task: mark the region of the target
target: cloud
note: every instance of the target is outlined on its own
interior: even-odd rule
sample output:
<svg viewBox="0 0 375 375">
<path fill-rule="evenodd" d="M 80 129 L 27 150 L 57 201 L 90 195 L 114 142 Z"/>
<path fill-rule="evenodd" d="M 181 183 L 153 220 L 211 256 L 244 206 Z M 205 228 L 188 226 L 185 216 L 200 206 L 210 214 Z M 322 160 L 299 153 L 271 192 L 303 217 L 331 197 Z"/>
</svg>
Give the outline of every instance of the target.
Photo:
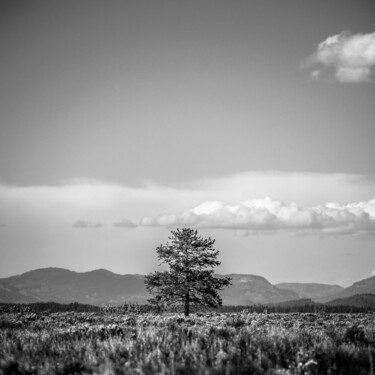
<svg viewBox="0 0 375 375">
<path fill-rule="evenodd" d="M 135 228 L 138 226 L 131 221 L 131 220 L 125 218 L 118 222 L 115 222 L 114 225 L 115 227 L 130 228 Z"/>
<path fill-rule="evenodd" d="M 374 198 L 375 184 L 374 177 L 352 174 L 266 171 L 250 171 L 236 174 L 190 181 L 174 186 L 164 186 L 155 183 L 137 187 L 131 187 L 104 181 L 81 180 L 67 181 L 63 184 L 47 186 L 22 186 L 0 185 L 0 212 L 14 226 L 33 226 L 35 233 L 39 233 L 42 239 L 48 226 L 52 230 L 57 227 L 66 228 L 66 223 L 75 223 L 76 227 L 85 227 L 98 226 L 97 222 L 87 223 L 85 218 L 100 218 L 100 223 L 116 229 L 117 218 L 122 218 L 125 212 L 128 218 L 134 219 L 134 223 L 145 217 L 155 217 L 162 213 L 187 212 L 184 218 L 186 225 L 193 225 L 197 219 L 188 209 L 192 207 L 198 207 L 203 202 L 241 202 L 258 197 L 271 196 L 275 201 L 294 202 L 303 207 L 309 207 L 332 201 L 342 204 L 349 202 L 367 201 Z M 169 222 L 174 223 L 175 217 L 163 217 L 168 227 Z M 76 223 L 78 217 L 84 224 Z"/>
<path fill-rule="evenodd" d="M 325 68 L 333 68 L 336 79 L 341 82 L 362 82 L 371 80 L 371 70 L 375 65 L 375 32 L 366 34 L 354 34 L 344 31 L 339 34 L 331 36 L 319 44 L 316 52 L 306 60 L 305 67 L 312 68 L 311 75 L 314 79 L 318 79 Z"/>
<path fill-rule="evenodd" d="M 220 201 L 211 201 L 205 202 L 193 208 L 177 213 L 159 215 L 155 217 L 146 217 L 141 220 L 141 226 L 164 226 L 168 227 L 189 226 L 204 228 L 229 229 L 235 230 L 238 235 L 247 235 L 246 231 L 274 231 L 279 230 L 297 232 L 316 232 L 324 234 L 346 235 L 358 235 L 375 236 L 375 199 L 367 202 L 351 203 L 344 205 L 333 203 L 309 207 L 301 207 L 295 203 L 286 204 L 282 202 L 266 198 L 243 201 L 234 204 L 224 203 Z"/>
<path fill-rule="evenodd" d="M 82 220 L 78 220 L 71 226 L 74 228 L 84 228 L 82 229 L 91 228 L 101 228 L 103 225 L 99 223 L 93 223 L 89 221 Z"/>
</svg>

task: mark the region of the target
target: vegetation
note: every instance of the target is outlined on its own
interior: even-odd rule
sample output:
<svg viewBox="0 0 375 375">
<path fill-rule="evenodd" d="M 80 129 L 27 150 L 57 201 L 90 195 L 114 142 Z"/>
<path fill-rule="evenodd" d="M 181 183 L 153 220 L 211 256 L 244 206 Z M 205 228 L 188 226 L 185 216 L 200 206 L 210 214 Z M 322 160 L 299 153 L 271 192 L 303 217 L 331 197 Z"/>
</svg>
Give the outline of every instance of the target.
<svg viewBox="0 0 375 375">
<path fill-rule="evenodd" d="M 39 302 L 41 303 L 20 304 L 0 303 L 0 313 L 36 313 L 47 312 L 51 313 L 60 312 L 95 312 L 123 314 L 138 314 L 167 312 L 172 313 L 182 313 L 184 309 L 180 306 L 165 306 L 161 312 L 158 306 L 147 304 L 125 303 L 122 305 L 106 305 L 101 307 L 93 305 L 81 304 L 76 302 L 68 304 L 61 304 L 53 302 Z M 327 314 L 339 313 L 343 314 L 348 313 L 362 313 L 375 312 L 373 307 L 345 305 L 337 305 L 315 304 L 307 301 L 305 304 L 282 304 L 264 305 L 260 304 L 248 306 L 249 305 L 224 305 L 215 309 L 216 312 L 223 313 L 236 313 L 246 311 L 249 313 L 280 313 L 284 314 L 289 313 L 329 313 Z M 215 312 L 212 310 L 193 307 L 191 312 L 198 313 Z"/>
<path fill-rule="evenodd" d="M 359 314 L 292 313 L 288 314 L 266 313 L 253 313 L 246 310 L 236 313 L 198 313 L 185 317 L 180 314 L 129 313 L 125 314 L 102 312 L 56 312 L 42 311 L 38 313 L 25 311 L 13 312 L 1 312 L 0 317 L 0 374 L 50 374 L 54 375 L 75 374 L 319 374 L 374 374 L 375 348 L 375 313 Z"/>
<path fill-rule="evenodd" d="M 0 313 L 26 313 L 33 312 L 37 313 L 46 311 L 51 312 L 99 312 L 103 309 L 98 306 L 77 303 L 77 302 L 66 304 L 62 304 L 54 302 L 40 302 L 38 303 L 20 304 L 4 303 L 0 303 Z"/>
<path fill-rule="evenodd" d="M 170 243 L 156 248 L 160 260 L 169 266 L 169 270 L 148 275 L 145 280 L 147 288 L 155 296 L 148 305 L 141 305 L 126 303 L 121 306 L 94 306 L 75 303 L 64 305 L 52 302 L 27 304 L 0 304 L 0 375 L 50 375 L 86 374 L 111 375 L 153 374 L 180 375 L 187 374 L 222 375 L 241 374 L 296 375 L 339 374 L 374 375 L 375 351 L 375 314 L 369 305 L 367 312 L 361 312 L 372 296 L 357 297 L 355 306 L 334 305 L 348 300 L 337 301 L 331 305 L 317 304 L 308 299 L 272 305 L 238 306 L 223 306 L 219 292 L 231 283 L 228 277 L 214 277 L 213 268 L 220 264 L 217 259 L 218 251 L 213 248 L 214 240 L 201 238 L 193 229 L 171 231 Z"/>
<path fill-rule="evenodd" d="M 264 305 L 260 304 L 248 306 L 236 306 L 224 305 L 217 310 L 220 312 L 240 312 L 244 310 L 255 313 L 280 313 L 284 314 L 293 313 L 324 313 L 328 314 L 339 313 L 343 314 L 350 313 L 361 313 L 374 312 L 375 310 L 373 307 L 360 306 L 344 305 L 315 304 L 314 303 L 298 304 L 294 304 L 284 304 L 280 305 L 276 304 L 268 305 Z"/>
<path fill-rule="evenodd" d="M 222 305 L 222 300 L 218 292 L 230 285 L 230 277 L 224 277 L 218 278 L 213 276 L 213 268 L 221 264 L 217 259 L 219 251 L 214 249 L 215 240 L 210 238 L 206 239 L 199 236 L 197 231 L 189 228 L 185 228 L 181 230 L 171 231 L 172 235 L 169 238 L 171 242 L 156 248 L 158 259 L 169 266 L 169 271 L 160 272 L 160 271 L 155 272 L 145 277 L 145 283 L 149 292 L 156 296 L 150 302 L 158 306 L 162 305 L 177 306 L 183 305 L 185 316 L 189 316 L 191 306 L 196 307 L 218 307 Z"/>
</svg>

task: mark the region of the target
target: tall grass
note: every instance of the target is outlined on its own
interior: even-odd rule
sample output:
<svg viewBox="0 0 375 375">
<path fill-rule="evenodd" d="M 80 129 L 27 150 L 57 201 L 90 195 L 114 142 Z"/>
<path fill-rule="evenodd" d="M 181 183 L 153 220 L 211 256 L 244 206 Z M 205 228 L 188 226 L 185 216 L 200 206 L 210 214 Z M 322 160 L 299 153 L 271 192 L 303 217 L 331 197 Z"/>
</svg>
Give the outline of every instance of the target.
<svg viewBox="0 0 375 375">
<path fill-rule="evenodd" d="M 195 314 L 188 318 L 178 314 L 127 313 L 129 314 L 94 312 L 42 312 L 3 312 L 0 316 L 0 374 L 185 374 L 374 374 L 373 364 L 375 359 L 374 343 L 375 337 L 375 315 L 371 313 L 365 314 L 303 314 L 299 313 L 283 314 L 250 313 L 245 310 L 241 313 Z"/>
</svg>

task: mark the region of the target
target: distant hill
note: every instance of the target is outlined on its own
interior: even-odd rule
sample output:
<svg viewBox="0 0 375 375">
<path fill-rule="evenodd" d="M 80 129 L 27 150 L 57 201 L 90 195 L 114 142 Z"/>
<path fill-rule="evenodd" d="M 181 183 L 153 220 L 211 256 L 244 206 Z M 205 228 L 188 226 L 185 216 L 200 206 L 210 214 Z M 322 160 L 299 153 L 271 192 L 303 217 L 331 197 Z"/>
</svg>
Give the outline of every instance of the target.
<svg viewBox="0 0 375 375">
<path fill-rule="evenodd" d="M 103 269 L 80 273 L 60 268 L 45 268 L 30 271 L 20 275 L 0 279 L 0 302 L 13 303 L 56 302 L 64 304 L 74 302 L 93 305 L 113 304 L 117 305 L 126 302 L 145 304 L 150 296 L 145 288 L 143 275 L 119 275 Z M 286 302 L 291 303 L 306 304 L 306 300 L 313 300 L 321 303 L 349 297 L 358 294 L 375 294 L 375 277 L 360 281 L 345 289 L 336 285 L 285 283 L 273 285 L 262 276 L 243 274 L 230 274 L 232 285 L 221 292 L 224 305 L 242 305 L 269 304 Z M 339 291 L 331 296 L 331 291 Z M 357 299 L 352 301 L 357 304 Z"/>
<path fill-rule="evenodd" d="M 231 274 L 226 276 L 232 277 L 232 285 L 221 293 L 223 299 L 223 303 L 227 305 L 240 305 L 263 304 L 273 303 L 291 300 L 298 299 L 298 295 L 292 291 L 278 288 L 272 284 L 263 277 L 254 275 L 238 274 Z"/>
<path fill-rule="evenodd" d="M 299 298 L 304 299 L 318 299 L 331 296 L 340 292 L 345 289 L 342 286 L 326 284 L 314 283 L 280 283 L 275 285 L 277 287 L 281 289 L 285 289 L 293 291 L 297 294 Z"/>
<path fill-rule="evenodd" d="M 31 303 L 39 301 L 35 298 L 31 296 L 25 295 L 22 294 L 17 288 L 10 285 L 0 283 L 0 304 L 1 302 L 12 303 Z"/>
<path fill-rule="evenodd" d="M 143 276 L 139 275 L 118 275 L 106 270 L 100 269 L 88 272 L 80 273 L 58 268 L 46 268 L 27 272 L 21 275 L 0 279 L 0 302 L 35 302 L 52 301 L 62 303 L 78 302 L 82 303 L 98 305 L 110 303 L 115 304 L 120 304 L 125 301 L 141 303 L 145 303 L 149 297 L 143 281 Z"/>
<path fill-rule="evenodd" d="M 375 276 L 372 276 L 372 277 L 355 282 L 352 286 L 348 287 L 337 293 L 328 297 L 324 297 L 319 299 L 318 301 L 321 302 L 327 302 L 332 300 L 341 299 L 349 297 L 356 295 L 365 294 L 375 294 Z"/>
<path fill-rule="evenodd" d="M 358 294 L 360 295 L 356 295 L 345 298 L 337 299 L 327 302 L 326 305 L 337 306 L 353 306 L 357 307 L 370 308 L 374 309 L 375 307 L 375 294 Z"/>
<path fill-rule="evenodd" d="M 46 268 L 27 272 L 21 275 L 0 279 L 0 302 L 43 302 L 52 301 L 60 303 L 76 302 L 95 305 L 112 304 L 120 304 L 125 302 L 145 303 L 150 296 L 147 291 L 144 284 L 144 275 L 119 275 L 106 270 L 100 269 L 89 272 L 80 273 L 58 268 Z M 243 304 L 261 304 L 284 301 L 299 298 L 295 292 L 277 288 L 261 276 L 231 274 L 232 280 L 232 286 L 223 291 L 222 295 L 224 304 L 238 305 Z"/>
</svg>

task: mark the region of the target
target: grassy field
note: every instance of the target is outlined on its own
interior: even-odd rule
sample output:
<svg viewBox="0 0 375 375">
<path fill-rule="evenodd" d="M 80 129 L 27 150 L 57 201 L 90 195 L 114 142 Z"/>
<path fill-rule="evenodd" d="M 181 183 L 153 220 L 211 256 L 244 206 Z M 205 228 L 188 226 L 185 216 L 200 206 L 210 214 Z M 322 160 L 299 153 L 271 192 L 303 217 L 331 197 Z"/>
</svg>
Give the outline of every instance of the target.
<svg viewBox="0 0 375 375">
<path fill-rule="evenodd" d="M 178 314 L 123 314 L 108 312 L 51 312 L 3 311 L 0 316 L 0 374 L 194 374 L 374 374 L 375 314 L 321 314 L 302 313 L 281 314 L 251 313 L 244 311 L 237 313 L 214 313 L 194 314 L 188 318 Z"/>
</svg>

